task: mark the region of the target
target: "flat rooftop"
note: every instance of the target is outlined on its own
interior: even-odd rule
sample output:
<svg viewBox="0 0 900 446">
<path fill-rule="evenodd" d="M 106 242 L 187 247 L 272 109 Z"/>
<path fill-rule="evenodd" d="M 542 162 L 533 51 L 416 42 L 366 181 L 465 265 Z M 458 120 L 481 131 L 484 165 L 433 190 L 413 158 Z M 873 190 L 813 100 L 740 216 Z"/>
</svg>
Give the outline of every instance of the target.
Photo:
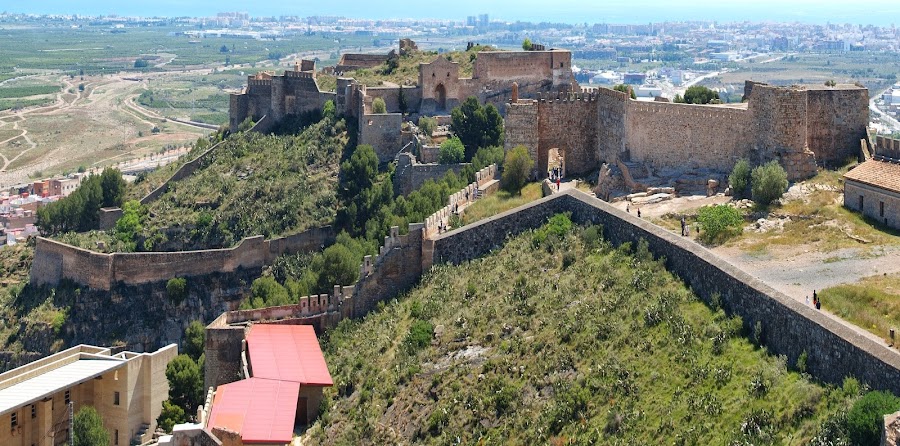
<svg viewBox="0 0 900 446">
<path fill-rule="evenodd" d="M 303 385 L 332 386 L 333 382 L 313 327 L 306 325 L 284 325 L 254 324 L 246 338 L 252 377 L 295 382 Z"/>
<path fill-rule="evenodd" d="M 250 378 L 243 380 L 218 386 L 207 425 L 208 428 L 224 428 L 240 434 L 244 444 L 286 444 L 292 441 L 298 401 L 300 385 L 296 382 L 280 381 L 257 378 Z"/>
<path fill-rule="evenodd" d="M 127 362 L 124 358 L 110 357 L 104 358 L 96 357 L 84 358 L 80 353 L 78 358 L 59 358 L 64 364 L 51 363 L 31 371 L 26 372 L 28 376 L 24 377 L 17 382 L 0 389 L 0 415 L 33 403 L 68 388 L 95 378 L 108 372 L 125 366 Z"/>
</svg>

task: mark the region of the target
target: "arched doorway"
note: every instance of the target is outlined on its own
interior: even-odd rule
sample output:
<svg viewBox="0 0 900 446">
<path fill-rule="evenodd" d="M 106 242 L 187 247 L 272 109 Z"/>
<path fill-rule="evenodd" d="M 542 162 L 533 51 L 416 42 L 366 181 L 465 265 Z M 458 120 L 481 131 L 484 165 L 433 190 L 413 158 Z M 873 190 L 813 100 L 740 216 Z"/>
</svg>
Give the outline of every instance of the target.
<svg viewBox="0 0 900 446">
<path fill-rule="evenodd" d="M 566 174 L 565 171 L 565 153 L 563 149 L 557 148 L 552 148 L 548 151 L 547 160 L 547 173 L 548 177 L 553 179 L 557 178 L 564 178 Z"/>
<path fill-rule="evenodd" d="M 434 93 L 434 97 L 436 102 L 436 110 L 446 110 L 446 98 L 447 94 L 445 86 L 441 83 L 435 87 Z"/>
</svg>

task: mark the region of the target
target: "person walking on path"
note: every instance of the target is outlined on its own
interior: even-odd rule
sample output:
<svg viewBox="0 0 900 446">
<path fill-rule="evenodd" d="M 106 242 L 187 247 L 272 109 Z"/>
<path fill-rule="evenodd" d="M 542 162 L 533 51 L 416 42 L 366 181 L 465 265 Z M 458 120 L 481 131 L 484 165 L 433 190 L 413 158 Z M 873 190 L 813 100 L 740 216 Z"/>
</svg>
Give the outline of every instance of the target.
<svg viewBox="0 0 900 446">
<path fill-rule="evenodd" d="M 818 299 L 816 302 L 816 309 L 819 310 L 821 309 L 821 299 Z"/>
<path fill-rule="evenodd" d="M 638 208 L 637 213 L 637 217 L 640 218 L 641 218 L 641 212 L 640 208 Z"/>
<path fill-rule="evenodd" d="M 687 235 L 685 231 L 686 229 L 686 222 L 684 217 L 682 217 L 681 220 L 681 234 L 682 236 L 686 236 Z"/>
<path fill-rule="evenodd" d="M 557 177 L 556 181 L 557 185 L 557 189 L 558 191 L 560 190 L 561 182 L 559 177 Z"/>
</svg>

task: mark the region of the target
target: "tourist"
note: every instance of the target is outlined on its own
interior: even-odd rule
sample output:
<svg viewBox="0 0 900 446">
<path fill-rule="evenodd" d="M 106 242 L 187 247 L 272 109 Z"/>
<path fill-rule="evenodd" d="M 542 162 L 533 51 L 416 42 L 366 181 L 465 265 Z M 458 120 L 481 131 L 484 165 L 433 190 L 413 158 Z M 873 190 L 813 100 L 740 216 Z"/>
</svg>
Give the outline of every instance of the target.
<svg viewBox="0 0 900 446">
<path fill-rule="evenodd" d="M 637 213 L 638 218 L 641 218 L 641 212 L 640 208 L 638 208 Z"/>
<path fill-rule="evenodd" d="M 559 192 L 560 188 L 561 182 L 558 176 L 556 180 L 557 185 L 557 189 Z"/>
<path fill-rule="evenodd" d="M 814 294 L 813 299 L 813 305 L 814 307 L 818 307 L 818 301 L 816 296 Z"/>
<path fill-rule="evenodd" d="M 815 289 L 813 292 L 813 297 L 814 301 L 817 300 L 817 293 Z"/>
<path fill-rule="evenodd" d="M 816 309 L 819 310 L 821 309 L 821 299 L 818 299 L 816 302 Z"/>
<path fill-rule="evenodd" d="M 630 213 L 630 204 L 626 204 L 626 212 L 629 213 Z"/>
<path fill-rule="evenodd" d="M 687 234 L 686 233 L 686 222 L 684 217 L 682 217 L 681 220 L 681 235 L 684 236 L 689 235 Z"/>
</svg>

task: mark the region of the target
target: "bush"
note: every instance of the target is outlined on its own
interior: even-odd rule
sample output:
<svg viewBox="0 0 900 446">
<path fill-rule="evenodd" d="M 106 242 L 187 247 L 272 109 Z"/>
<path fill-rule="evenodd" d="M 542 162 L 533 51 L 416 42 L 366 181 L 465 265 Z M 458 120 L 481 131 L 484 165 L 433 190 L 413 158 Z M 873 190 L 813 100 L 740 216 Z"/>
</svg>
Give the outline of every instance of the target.
<svg viewBox="0 0 900 446">
<path fill-rule="evenodd" d="M 191 322 L 185 331 L 184 339 L 182 347 L 183 348 L 183 352 L 195 360 L 199 360 L 200 356 L 204 354 L 205 338 L 205 326 L 200 321 L 196 320 Z"/>
<path fill-rule="evenodd" d="M 531 51 L 533 46 L 532 42 L 529 38 L 525 38 L 522 43 L 522 49 L 525 51 Z"/>
<path fill-rule="evenodd" d="M 412 324 L 405 340 L 405 344 L 411 353 L 430 345 L 433 335 L 433 326 L 429 321 L 416 320 Z"/>
<path fill-rule="evenodd" d="M 730 206 L 725 205 L 703 206 L 698 212 L 697 219 L 700 225 L 701 231 L 701 239 L 708 243 L 719 243 L 740 231 L 743 222 L 743 218 L 738 210 Z"/>
<path fill-rule="evenodd" d="M 359 277 L 360 262 L 357 257 L 348 247 L 341 244 L 335 244 L 323 250 L 322 262 L 324 266 L 319 277 L 319 290 L 328 290 L 335 285 L 339 285 L 343 286 L 355 283 Z"/>
<path fill-rule="evenodd" d="M 773 201 L 781 197 L 788 187 L 787 175 L 785 170 L 778 162 L 773 160 L 766 164 L 755 168 L 751 173 L 752 189 L 752 197 L 755 202 L 762 206 L 768 206 Z"/>
<path fill-rule="evenodd" d="M 503 165 L 504 167 L 501 179 L 501 187 L 511 194 L 519 194 L 526 183 L 529 176 L 534 165 L 534 161 L 528 153 L 527 149 L 523 146 L 518 146 L 507 152 Z"/>
<path fill-rule="evenodd" d="M 541 244 L 550 237 L 560 239 L 572 229 L 573 223 L 567 214 L 556 214 L 548 220 L 547 224 L 536 230 L 533 235 L 532 240 L 534 245 L 537 246 Z"/>
<path fill-rule="evenodd" d="M 73 425 L 74 430 L 73 434 L 75 446 L 109 446 L 109 433 L 104 427 L 102 418 L 93 406 L 83 406 L 77 413 L 74 418 Z"/>
<path fill-rule="evenodd" d="M 443 142 L 440 147 L 439 156 L 439 164 L 457 164 L 463 162 L 465 154 L 465 150 L 463 145 L 459 138 L 455 137 Z"/>
<path fill-rule="evenodd" d="M 855 403 L 847 415 L 847 430 L 852 444 L 861 446 L 866 445 L 875 445 L 879 443 L 881 434 L 881 426 L 883 422 L 883 416 L 900 410 L 900 399 L 891 393 L 879 391 L 874 391 L 866 394 Z"/>
<path fill-rule="evenodd" d="M 386 113 L 386 106 L 385 101 L 381 98 L 374 98 L 372 105 L 372 112 L 375 114 L 382 114 Z"/>
<path fill-rule="evenodd" d="M 138 59 L 133 63 L 134 68 L 145 68 L 149 66 L 149 64 L 147 60 L 142 59 Z"/>
<path fill-rule="evenodd" d="M 291 301 L 287 289 L 271 277 L 260 277 L 253 281 L 251 288 L 251 294 L 248 300 L 242 302 L 241 309 L 249 309 L 288 305 Z"/>
<path fill-rule="evenodd" d="M 503 147 L 497 146 L 491 146 L 489 147 L 484 147 L 479 149 L 471 161 L 473 169 L 477 171 L 492 164 L 497 164 L 498 167 L 502 167 L 505 155 Z"/>
<path fill-rule="evenodd" d="M 687 89 L 683 97 L 683 102 L 690 104 L 707 104 L 720 99 L 718 93 L 706 87 L 698 85 L 694 85 Z"/>
<path fill-rule="evenodd" d="M 158 427 L 167 433 L 172 431 L 172 430 L 175 425 L 187 422 L 187 418 L 184 409 L 171 403 L 171 402 L 167 400 L 163 402 L 163 407 L 158 418 L 157 419 Z"/>
<path fill-rule="evenodd" d="M 418 126 L 427 137 L 430 139 L 437 126 L 437 122 L 436 118 L 423 116 L 418 119 Z"/>
<path fill-rule="evenodd" d="M 729 184 L 732 191 L 732 195 L 736 198 L 746 198 L 750 189 L 751 179 L 751 168 L 748 160 L 742 158 L 735 164 L 731 173 L 728 178 Z"/>
<path fill-rule="evenodd" d="M 630 98 L 632 99 L 636 99 L 636 94 L 632 87 L 629 86 L 624 84 L 618 84 L 613 87 L 613 90 L 618 91 L 629 94 Z"/>
<path fill-rule="evenodd" d="M 171 278 L 166 285 L 167 298 L 175 305 L 182 303 L 187 296 L 187 284 L 185 278 Z"/>
</svg>

